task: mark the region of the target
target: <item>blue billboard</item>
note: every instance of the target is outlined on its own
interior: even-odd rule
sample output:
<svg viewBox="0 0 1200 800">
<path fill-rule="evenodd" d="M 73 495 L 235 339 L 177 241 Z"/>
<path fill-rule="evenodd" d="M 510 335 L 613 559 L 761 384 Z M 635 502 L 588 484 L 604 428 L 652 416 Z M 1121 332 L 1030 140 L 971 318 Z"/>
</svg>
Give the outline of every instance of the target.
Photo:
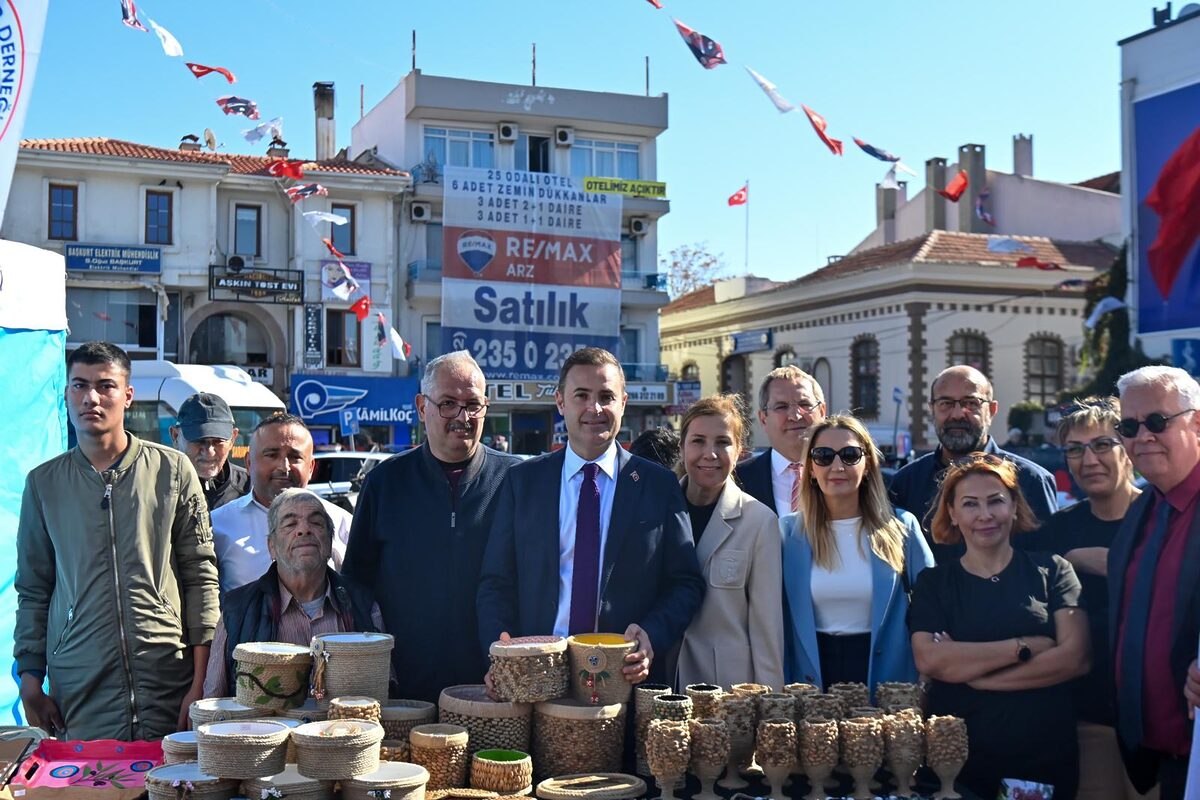
<svg viewBox="0 0 1200 800">
<path fill-rule="evenodd" d="M 1182 206 L 1175 196 L 1185 179 L 1178 157 L 1169 171 L 1163 168 L 1181 151 L 1191 136 L 1200 132 L 1200 84 L 1194 84 L 1134 103 L 1134 149 L 1136 208 L 1137 325 L 1139 334 L 1200 327 L 1200 304 L 1195 303 L 1200 294 L 1200 219 L 1180 213 Z M 1168 202 L 1157 210 L 1146 202 L 1157 184 L 1159 197 Z M 1159 264 L 1157 281 L 1151 267 L 1152 254 Z M 1151 254 L 1158 242 L 1159 252 Z"/>
<path fill-rule="evenodd" d="M 67 244 L 65 248 L 66 270 L 73 271 L 110 272 L 156 274 L 161 274 L 161 248 L 141 245 L 77 244 Z"/>
<path fill-rule="evenodd" d="M 291 377 L 291 409 L 309 424 L 341 427 L 344 421 L 342 411 L 352 410 L 359 425 L 385 425 L 396 426 L 394 443 L 406 443 L 409 430 L 419 422 L 415 407 L 415 396 L 421 391 L 417 377 L 396 378 L 387 377 L 335 376 L 298 373 Z"/>
</svg>

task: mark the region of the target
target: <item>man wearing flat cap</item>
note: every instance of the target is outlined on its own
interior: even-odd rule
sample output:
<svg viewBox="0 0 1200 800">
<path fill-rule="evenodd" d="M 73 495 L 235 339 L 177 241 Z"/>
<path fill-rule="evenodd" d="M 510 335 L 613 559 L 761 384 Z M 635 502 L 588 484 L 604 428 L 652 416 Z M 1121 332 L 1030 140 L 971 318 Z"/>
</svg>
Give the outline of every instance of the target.
<svg viewBox="0 0 1200 800">
<path fill-rule="evenodd" d="M 250 490 L 248 470 L 231 463 L 228 459 L 238 432 L 229 405 L 216 394 L 200 392 L 191 396 L 180 407 L 177 425 L 171 426 L 170 433 L 175 447 L 185 453 L 196 469 L 210 511 L 246 494 Z"/>
</svg>

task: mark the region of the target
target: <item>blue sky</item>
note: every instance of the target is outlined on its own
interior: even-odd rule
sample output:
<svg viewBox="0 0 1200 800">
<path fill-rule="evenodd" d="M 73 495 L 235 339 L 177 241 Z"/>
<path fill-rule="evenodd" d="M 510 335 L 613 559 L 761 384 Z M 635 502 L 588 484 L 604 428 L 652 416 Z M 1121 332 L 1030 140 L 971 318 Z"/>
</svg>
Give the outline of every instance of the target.
<svg viewBox="0 0 1200 800">
<path fill-rule="evenodd" d="M 941 0 L 863 0 L 859 2 L 664 0 L 665 11 L 655 11 L 645 0 L 404 2 L 281 0 L 144 0 L 138 8 L 181 40 L 187 60 L 231 68 L 240 80 L 231 90 L 258 102 L 265 118 L 282 115 L 293 155 L 312 156 L 314 127 L 310 84 L 321 79 L 336 82 L 338 146 L 346 145 L 358 114 L 360 83 L 369 109 L 410 69 L 410 30 L 418 30 L 418 67 L 429 74 L 516 83 L 530 81 L 530 43 L 537 41 L 538 85 L 642 94 L 645 56 L 650 56 L 650 92 L 670 95 L 670 128 L 659 140 L 659 179 L 667 182 L 672 211 L 660 224 L 659 253 L 697 241 L 724 255 L 730 275 L 743 273 L 744 212 L 726 206 L 726 198 L 750 179 L 750 272 L 778 279 L 796 278 L 853 247 L 874 226 L 874 186 L 886 169 L 853 146 L 853 135 L 900 155 L 918 171 L 929 156 L 954 157 L 960 143 L 982 143 L 991 168 L 1011 170 L 1011 137 L 1033 133 L 1036 177 L 1075 182 L 1119 169 L 1119 39 L 1150 28 L 1153 2 L 1027 0 L 993 3 Z M 239 137 L 245 118 L 223 117 L 213 101 L 228 88 L 216 75 L 197 82 L 178 59 L 164 57 L 156 38 L 121 25 L 118 0 L 52 0 L 43 51 L 24 137 L 108 136 L 173 148 L 181 135 L 211 127 L 233 152 L 256 152 Z M 835 158 L 816 138 L 801 112 L 781 116 L 745 73 L 745 64 L 767 77 L 795 104 L 805 103 L 828 118 L 830 135 L 846 141 L 845 156 Z M 671 24 L 671 16 L 722 43 L 729 63 L 707 72 L 696 63 Z"/>
</svg>

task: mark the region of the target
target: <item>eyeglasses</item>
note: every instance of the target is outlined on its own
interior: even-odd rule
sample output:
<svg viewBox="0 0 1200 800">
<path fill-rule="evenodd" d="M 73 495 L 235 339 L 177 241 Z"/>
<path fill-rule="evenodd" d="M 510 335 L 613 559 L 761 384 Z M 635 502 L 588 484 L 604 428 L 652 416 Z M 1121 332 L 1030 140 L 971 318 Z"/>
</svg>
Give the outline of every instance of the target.
<svg viewBox="0 0 1200 800">
<path fill-rule="evenodd" d="M 952 412 L 956 407 L 960 407 L 965 411 L 971 413 L 978 413 L 985 403 L 991 402 L 990 399 L 976 396 L 969 396 L 959 399 L 943 397 L 934 399 L 932 402 L 933 407 L 938 411 L 946 413 Z"/>
<path fill-rule="evenodd" d="M 1195 411 L 1197 409 L 1186 409 L 1174 414 L 1167 415 L 1157 412 L 1153 412 L 1147 415 L 1145 419 L 1140 421 L 1134 418 L 1123 418 L 1115 427 L 1117 432 L 1124 438 L 1135 438 L 1142 424 L 1152 433 L 1161 433 L 1167 428 L 1169 421 L 1181 415 Z"/>
<path fill-rule="evenodd" d="M 864 448 L 856 446 L 847 446 L 837 450 L 827 447 L 821 447 L 813 448 L 810 452 L 812 461 L 819 466 L 826 467 L 831 465 L 835 456 L 839 457 L 845 466 L 854 466 L 861 461 L 865 453 Z"/>
<path fill-rule="evenodd" d="M 1065 458 L 1069 460 L 1082 460 L 1085 450 L 1089 449 L 1098 456 L 1111 452 L 1114 448 L 1123 446 L 1118 439 L 1109 437 L 1101 437 L 1086 443 L 1074 443 L 1067 445 L 1062 448 Z"/>
<path fill-rule="evenodd" d="M 821 402 L 815 403 L 809 403 L 805 402 L 797 403 L 792 403 L 780 402 L 770 406 L 770 412 L 790 416 L 793 410 L 798 410 L 804 415 L 810 415 L 823 404 Z"/>
<path fill-rule="evenodd" d="M 467 417 L 472 419 L 480 417 L 486 413 L 487 407 L 486 403 L 473 402 L 465 404 L 461 404 L 451 400 L 447 400 L 436 404 L 440 416 L 444 419 L 456 419 L 464 409 L 466 411 Z"/>
</svg>

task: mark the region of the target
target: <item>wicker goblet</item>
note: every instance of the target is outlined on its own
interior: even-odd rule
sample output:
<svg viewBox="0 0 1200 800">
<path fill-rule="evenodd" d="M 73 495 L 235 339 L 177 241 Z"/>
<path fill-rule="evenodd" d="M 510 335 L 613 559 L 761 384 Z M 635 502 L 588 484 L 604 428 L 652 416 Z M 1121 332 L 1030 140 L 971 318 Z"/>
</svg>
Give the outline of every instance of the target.
<svg viewBox="0 0 1200 800">
<path fill-rule="evenodd" d="M 876 705 L 880 708 L 890 712 L 893 707 L 908 707 L 919 708 L 921 701 L 921 691 L 918 684 L 903 682 L 882 682 L 876 686 Z"/>
<path fill-rule="evenodd" d="M 634 691 L 635 735 L 635 746 L 636 768 L 637 773 L 644 776 L 650 774 L 648 765 L 645 758 L 645 736 L 650 721 L 654 718 L 653 707 L 655 697 L 663 695 L 673 694 L 673 688 L 665 684 L 656 684 L 644 683 L 635 687 Z"/>
<path fill-rule="evenodd" d="M 882 709 L 872 706 L 864 706 L 862 707 L 855 707 L 848 710 L 847 718 L 875 718 L 880 719 L 886 714 Z"/>
<path fill-rule="evenodd" d="M 922 762 L 925 748 L 925 736 L 923 720 L 907 715 L 887 715 L 882 719 L 886 762 L 896 784 L 893 796 L 910 797 L 914 794 L 912 786 L 915 772 Z"/>
<path fill-rule="evenodd" d="M 693 704 L 691 698 L 685 695 L 673 694 L 655 696 L 653 703 L 653 719 L 687 722 L 692 718 Z"/>
<path fill-rule="evenodd" d="M 968 757 L 968 736 L 965 720 L 952 716 L 931 716 L 926 721 L 926 759 L 928 764 L 938 777 L 941 783 L 940 789 L 934 796 L 936 800 L 956 800 L 961 797 L 954 789 L 954 780 L 965 764 Z"/>
<path fill-rule="evenodd" d="M 752 761 L 755 743 L 755 721 L 754 698 L 748 695 L 724 694 L 721 699 L 720 718 L 725 722 L 731 744 L 728 759 L 728 766 L 725 777 L 720 780 L 717 785 L 727 789 L 741 789 L 749 786 L 738 774 L 739 767 L 748 766 Z"/>
<path fill-rule="evenodd" d="M 794 696 L 784 693 L 772 693 L 757 695 L 758 707 L 758 718 L 760 722 L 767 719 L 787 719 L 795 721 L 796 714 L 797 700 Z"/>
<path fill-rule="evenodd" d="M 799 721 L 802 710 L 802 698 L 808 694 L 820 693 L 820 689 L 812 684 L 804 683 L 790 683 L 781 688 L 782 693 L 790 695 L 796 698 L 796 705 L 797 721 Z"/>
<path fill-rule="evenodd" d="M 763 769 L 769 789 L 770 796 L 779 800 L 786 800 L 783 791 L 784 783 L 795 764 L 797 751 L 796 726 L 790 718 L 766 719 L 759 723 L 756 744 L 756 757 Z"/>
<path fill-rule="evenodd" d="M 843 704 L 843 716 L 847 715 L 850 708 L 871 706 L 869 689 L 864 683 L 850 682 L 835 683 L 827 687 L 826 691 L 840 699 Z"/>
<path fill-rule="evenodd" d="M 715 793 L 714 784 L 729 759 L 730 745 L 730 738 L 725 721 L 717 718 L 692 719 L 689 724 L 691 739 L 690 769 L 699 779 L 701 789 L 692 800 L 718 800 L 719 796 Z"/>
<path fill-rule="evenodd" d="M 839 732 L 838 723 L 831 719 L 804 720 L 799 723 L 800 759 L 809 782 L 810 790 L 804 800 L 825 800 L 826 796 L 824 785 L 839 760 Z"/>
<path fill-rule="evenodd" d="M 821 693 L 807 693 L 800 698 L 802 718 L 810 720 L 825 719 L 839 719 L 844 716 L 842 702 L 836 695 Z"/>
<path fill-rule="evenodd" d="M 718 717 L 720 698 L 724 693 L 722 688 L 714 684 L 705 684 L 701 683 L 688 685 L 683 693 L 692 700 L 693 706 L 692 714 L 695 719 L 710 718 Z"/>
<path fill-rule="evenodd" d="M 677 784 L 686 772 L 690 758 L 690 731 L 688 722 L 656 719 L 651 721 L 647 733 L 646 745 L 647 759 L 651 771 L 661 786 L 663 800 L 677 800 L 675 792 Z"/>
<path fill-rule="evenodd" d="M 851 796 L 858 800 L 870 800 L 876 795 L 871 791 L 870 782 L 872 777 L 882 764 L 884 748 L 880 719 L 872 718 L 853 718 L 839 721 L 842 759 L 854 780 L 854 790 Z"/>
</svg>

